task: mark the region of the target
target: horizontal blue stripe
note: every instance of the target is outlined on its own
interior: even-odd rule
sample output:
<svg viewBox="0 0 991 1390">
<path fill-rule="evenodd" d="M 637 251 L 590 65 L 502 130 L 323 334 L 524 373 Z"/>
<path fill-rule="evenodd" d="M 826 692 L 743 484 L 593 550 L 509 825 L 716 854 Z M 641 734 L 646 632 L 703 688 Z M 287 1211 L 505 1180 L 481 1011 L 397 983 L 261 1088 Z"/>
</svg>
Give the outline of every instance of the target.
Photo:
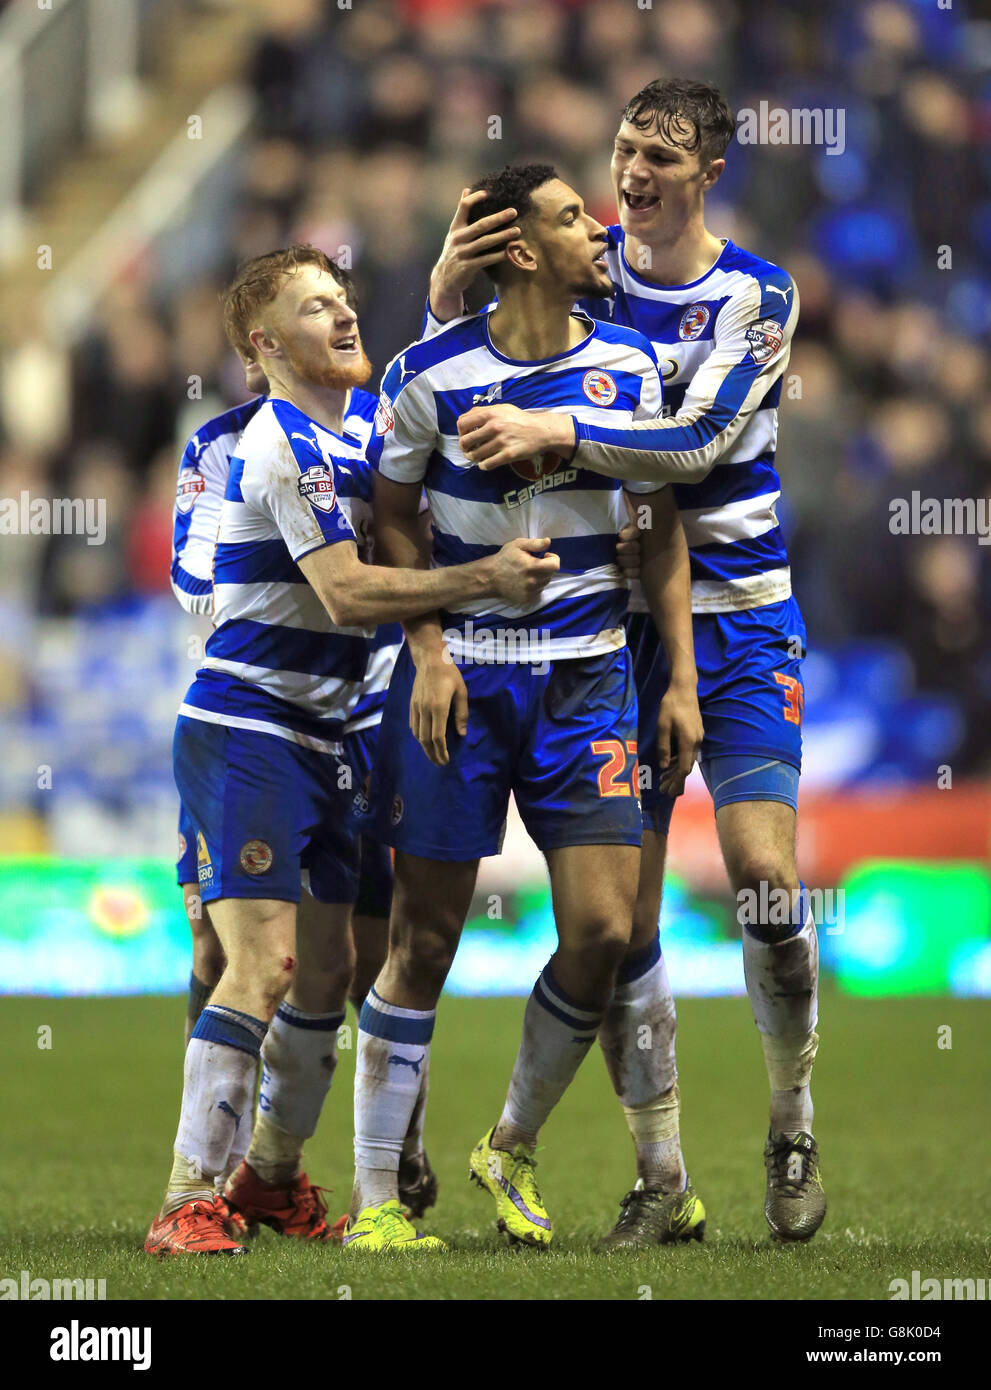
<svg viewBox="0 0 991 1390">
<path fill-rule="evenodd" d="M 683 346 L 688 342 L 712 341 L 718 314 L 730 297 L 726 295 L 709 298 L 701 296 L 686 303 L 675 303 L 641 296 L 627 287 L 617 285 L 613 321 L 633 324 L 653 342 L 661 357 L 666 344 Z M 701 332 L 690 338 L 683 338 L 678 330 L 685 313 L 701 304 L 709 311 L 709 318 Z"/>
<path fill-rule="evenodd" d="M 498 632 L 504 629 L 544 631 L 552 638 L 575 638 L 593 635 L 605 629 L 621 627 L 628 603 L 628 589 L 625 584 L 616 588 L 575 595 L 554 601 L 526 616 L 508 618 L 496 611 L 474 616 L 445 610 L 440 614 L 444 628 L 462 629 L 469 618 L 476 633 L 481 629 Z"/>
<path fill-rule="evenodd" d="M 222 624 L 207 640 L 206 655 L 215 659 L 252 665 L 278 671 L 295 672 L 326 678 L 360 681 L 364 678 L 368 655 L 368 640 L 360 637 L 270 625 L 246 619 L 233 619 Z"/>
<path fill-rule="evenodd" d="M 593 1038 L 597 1032 L 601 1022 L 601 1018 L 593 1023 L 564 1011 L 550 998 L 545 989 L 541 978 L 537 979 L 532 992 L 532 996 L 538 1004 L 559 1021 L 563 1023 L 575 1033 L 588 1035 Z"/>
<path fill-rule="evenodd" d="M 193 595 L 200 595 L 212 592 L 213 584 L 211 580 L 198 578 L 188 573 L 180 564 L 178 558 L 172 561 L 171 572 L 171 579 L 181 591 Z"/>
<path fill-rule="evenodd" d="M 759 537 L 726 543 L 717 543 L 689 550 L 691 579 L 726 581 L 760 573 L 788 565 L 787 553 L 780 527 L 776 527 Z"/>
<path fill-rule="evenodd" d="M 435 450 L 429 459 L 424 477 L 424 484 L 429 493 L 436 492 L 469 501 L 503 504 L 507 493 L 517 491 L 533 480 L 509 465 L 490 470 L 459 467 L 449 462 L 443 454 Z M 554 488 L 554 492 L 591 491 L 614 492 L 622 486 L 621 481 L 584 469 L 577 469 L 575 478 Z M 571 466 L 564 463 L 555 471 L 563 472 Z"/>
<path fill-rule="evenodd" d="M 549 550 L 560 557 L 562 571 L 580 573 L 596 567 L 615 563 L 617 540 L 616 533 L 582 537 L 560 536 L 552 538 Z M 497 553 L 502 546 L 495 544 L 468 543 L 449 533 L 438 530 L 435 523 L 433 534 L 433 547 L 434 559 L 439 566 L 464 564 Z"/>
<path fill-rule="evenodd" d="M 413 1044 L 426 1044 L 431 1041 L 435 1020 L 434 1016 L 423 1019 L 385 1013 L 375 1008 L 372 989 L 363 1004 L 359 1016 L 359 1030 L 374 1036 L 398 1043 Z"/>
<path fill-rule="evenodd" d="M 629 955 L 620 967 L 617 973 L 617 984 L 622 985 L 631 983 L 641 978 L 657 963 L 661 956 L 661 950 L 658 932 L 650 943 L 639 951 Z"/>
<path fill-rule="evenodd" d="M 259 686 L 242 681 L 226 672 L 201 669 L 184 697 L 184 703 L 225 716 L 275 723 L 287 729 L 331 742 L 339 742 L 345 721 L 340 718 L 324 718 L 281 699 Z"/>
<path fill-rule="evenodd" d="M 260 1054 L 261 1040 L 251 1027 L 242 1025 L 230 1017 L 214 1012 L 209 1006 L 200 1014 L 189 1040 L 219 1043 L 247 1053 L 255 1058 Z"/>
<path fill-rule="evenodd" d="M 770 451 L 748 462 L 732 463 L 717 463 L 706 477 L 696 484 L 674 484 L 674 494 L 677 505 L 681 510 L 711 509 L 781 490 L 780 480 L 774 466 L 774 454 Z"/>
<path fill-rule="evenodd" d="M 562 988 L 554 973 L 552 962 L 548 961 L 541 973 L 541 977 L 548 989 L 552 991 L 558 1000 L 567 1007 L 582 1012 L 595 1012 L 588 1005 L 574 999 Z"/>
<path fill-rule="evenodd" d="M 282 1005 L 277 1011 L 276 1017 L 286 1025 L 305 1031 L 337 1032 L 343 1022 L 345 1016 L 344 1012 L 339 1012 L 323 1015 L 304 1017 Z"/>
<path fill-rule="evenodd" d="M 654 451 L 667 453 L 695 452 L 707 445 L 727 428 L 737 415 L 762 368 L 748 352 L 725 376 L 712 402 L 693 423 L 683 426 L 635 430 L 609 427 L 577 420 L 575 424 L 578 443 L 577 461 L 581 463 L 581 444 L 586 441 L 639 453 Z"/>
<path fill-rule="evenodd" d="M 238 543 L 218 542 L 214 554 L 214 584 L 253 583 L 290 583 L 301 584 L 307 582 L 299 567 L 293 560 L 284 540 L 278 538 Z"/>
<path fill-rule="evenodd" d="M 500 391 L 497 403 L 514 405 L 522 409 L 551 409 L 561 406 L 569 411 L 582 406 L 598 405 L 583 391 L 582 382 L 587 372 L 597 369 L 594 361 L 564 364 L 558 369 L 533 373 L 523 365 L 520 370 L 529 374 L 520 376 L 476 378 L 466 387 L 433 392 L 439 431 L 444 434 L 457 435 L 457 418 L 475 407 L 474 396 L 485 394 L 498 380 Z M 616 398 L 606 409 L 631 412 L 639 406 L 644 379 L 640 374 L 611 368 L 607 372 L 615 383 L 617 390 Z"/>
</svg>

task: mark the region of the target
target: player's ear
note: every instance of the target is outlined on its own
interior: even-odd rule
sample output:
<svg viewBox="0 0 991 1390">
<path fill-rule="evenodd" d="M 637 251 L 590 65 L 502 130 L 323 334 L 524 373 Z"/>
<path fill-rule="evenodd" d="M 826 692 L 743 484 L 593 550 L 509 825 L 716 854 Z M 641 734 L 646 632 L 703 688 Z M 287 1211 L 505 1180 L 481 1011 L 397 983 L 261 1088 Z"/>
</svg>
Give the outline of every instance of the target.
<svg viewBox="0 0 991 1390">
<path fill-rule="evenodd" d="M 269 330 L 262 328 L 255 328 L 248 335 L 248 340 L 258 356 L 274 356 L 279 350 L 279 346 L 274 336 Z"/>
<path fill-rule="evenodd" d="M 709 191 L 718 180 L 725 167 L 725 159 L 721 158 L 711 162 L 705 172 L 702 182 L 702 187 L 705 192 Z"/>
<path fill-rule="evenodd" d="M 506 249 L 506 256 L 509 262 L 516 268 L 528 272 L 533 272 L 537 267 L 536 259 L 525 241 L 521 239 L 511 242 Z"/>
</svg>

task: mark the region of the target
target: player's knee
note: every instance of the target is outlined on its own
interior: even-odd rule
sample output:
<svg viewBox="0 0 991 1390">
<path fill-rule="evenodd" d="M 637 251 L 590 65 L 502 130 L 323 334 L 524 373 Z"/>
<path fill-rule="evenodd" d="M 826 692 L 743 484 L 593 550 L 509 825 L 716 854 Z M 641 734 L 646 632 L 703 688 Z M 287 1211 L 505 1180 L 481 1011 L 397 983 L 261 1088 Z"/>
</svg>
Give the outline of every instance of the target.
<svg viewBox="0 0 991 1390">
<path fill-rule="evenodd" d="M 224 976 L 232 991 L 256 1000 L 262 1013 L 272 1017 L 293 981 L 298 969 L 295 953 L 282 947 L 263 947 L 253 951 L 233 953 Z"/>
<path fill-rule="evenodd" d="M 596 914 L 588 917 L 571 936 L 567 949 L 590 980 L 610 980 L 614 978 L 623 959 L 629 949 L 631 924 L 629 920 L 608 914 Z"/>
<path fill-rule="evenodd" d="M 792 856 L 777 853 L 772 849 L 756 851 L 746 851 L 737 857 L 732 874 L 734 887 L 738 895 L 745 893 L 761 895 L 797 887 L 798 882 L 796 865 Z"/>
<path fill-rule="evenodd" d="M 263 997 L 274 1014 L 297 974 L 298 964 L 294 953 L 283 950 L 267 954 L 261 965 L 258 977 L 258 983 Z"/>
<path fill-rule="evenodd" d="M 450 968 L 457 947 L 457 933 L 452 934 L 441 926 L 431 925 L 404 932 L 391 943 L 390 950 L 390 959 L 399 969 L 404 978 L 414 984 L 424 987 L 435 987 L 439 992 Z"/>
</svg>

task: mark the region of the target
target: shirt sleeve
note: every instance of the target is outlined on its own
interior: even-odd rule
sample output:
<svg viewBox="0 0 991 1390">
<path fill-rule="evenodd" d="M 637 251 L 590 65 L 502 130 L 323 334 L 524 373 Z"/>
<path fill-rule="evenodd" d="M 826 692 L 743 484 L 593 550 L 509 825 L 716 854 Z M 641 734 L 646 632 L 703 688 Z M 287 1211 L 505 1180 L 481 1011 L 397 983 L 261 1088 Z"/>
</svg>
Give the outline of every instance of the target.
<svg viewBox="0 0 991 1390">
<path fill-rule="evenodd" d="M 387 394 L 391 372 L 384 382 L 376 428 L 381 434 L 381 448 L 378 460 L 378 468 L 383 477 L 402 483 L 422 483 L 436 440 L 438 431 L 436 409 L 432 393 L 418 380 L 401 390 L 393 402 Z"/>
<path fill-rule="evenodd" d="M 356 536 L 337 495 L 337 481 L 333 458 L 323 453 L 315 441 L 294 432 L 290 437 L 284 437 L 265 458 L 246 461 L 241 481 L 241 491 L 244 502 L 271 519 L 277 527 L 294 561 L 318 548 L 343 541 L 356 542 Z"/>
<path fill-rule="evenodd" d="M 173 540 L 170 576 L 173 592 L 184 609 L 190 613 L 211 615 L 213 610 L 213 556 L 230 463 L 230 457 L 223 439 L 213 440 L 202 449 L 195 434 L 187 444 L 180 461 L 173 519 Z"/>
<path fill-rule="evenodd" d="M 454 320 L 440 321 L 434 314 L 431 308 L 429 296 L 425 304 L 424 315 L 421 326 L 420 340 L 432 338 Z M 465 313 L 464 299 L 462 295 L 461 300 L 461 316 Z"/>
<path fill-rule="evenodd" d="M 716 322 L 714 350 L 692 378 L 681 409 L 669 418 L 635 421 L 626 429 L 575 421 L 577 447 L 572 461 L 579 466 L 617 478 L 697 484 L 728 450 L 785 370 L 799 311 L 798 290 L 788 275 L 776 269 L 753 279 L 721 309 Z"/>
</svg>

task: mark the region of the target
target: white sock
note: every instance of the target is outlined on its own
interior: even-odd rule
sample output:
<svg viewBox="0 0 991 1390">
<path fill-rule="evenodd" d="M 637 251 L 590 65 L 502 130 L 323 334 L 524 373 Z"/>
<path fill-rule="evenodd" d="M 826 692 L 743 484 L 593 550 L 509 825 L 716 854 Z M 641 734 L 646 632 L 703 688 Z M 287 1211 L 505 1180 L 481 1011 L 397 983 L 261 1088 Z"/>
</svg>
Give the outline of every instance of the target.
<svg viewBox="0 0 991 1390">
<path fill-rule="evenodd" d="M 430 1045 L 437 1011 L 407 1009 L 387 1003 L 371 988 L 362 1007 L 359 1021 L 354 1100 L 356 1173 L 353 1210 L 377 1206 L 390 1199 L 398 1199 L 398 1163 L 429 1062 Z"/>
<path fill-rule="evenodd" d="M 213 1196 L 214 1180 L 223 1172 L 234 1137 L 250 1110 L 257 1060 L 267 1025 L 261 1020 L 225 1006 L 208 1005 L 201 1014 L 186 1049 L 181 1115 L 174 1147 L 175 1160 L 163 1212 L 173 1210 L 195 1196 Z"/>
<path fill-rule="evenodd" d="M 423 1133 L 425 1117 L 425 1108 L 428 1090 L 428 1070 L 426 1060 L 421 1067 L 420 1086 L 402 1149 L 402 1157 L 412 1158 L 422 1153 L 424 1146 Z"/>
<path fill-rule="evenodd" d="M 514 1067 L 504 1108 L 492 1139 L 493 1147 L 511 1150 L 519 1143 L 534 1149 L 539 1131 L 572 1080 L 595 1039 L 602 1019 L 602 1010 L 583 1007 L 562 994 L 549 962 L 536 982 L 525 1009 L 522 1041 Z"/>
<path fill-rule="evenodd" d="M 804 922 L 800 929 L 780 940 L 782 926 L 746 925 L 742 933 L 745 976 L 755 1022 L 760 1032 L 772 1095 L 770 1122 L 772 1130 L 794 1136 L 801 1131 L 811 1132 L 813 1110 L 810 1091 L 811 1069 L 819 1039 L 815 1033 L 817 1019 L 818 947 L 816 931 L 804 886 L 800 884 L 800 896 L 795 904 L 796 919 Z"/>
<path fill-rule="evenodd" d="M 599 1039 L 614 1088 L 621 1102 L 635 1146 L 638 1176 L 646 1188 L 666 1192 L 683 1191 L 687 1181 L 680 1145 L 680 1107 L 675 1059 L 676 1009 L 659 941 L 659 936 L 644 949 L 627 958 L 617 975 L 617 984 L 599 1029 Z"/>
<path fill-rule="evenodd" d="M 247 1155 L 252 1142 L 255 1123 L 255 1108 L 259 1082 L 260 1058 L 251 1081 L 250 1102 L 235 1133 L 234 1140 L 229 1151 L 227 1162 L 223 1171 L 216 1181 L 217 1190 L 222 1192 L 226 1182 Z"/>
<path fill-rule="evenodd" d="M 814 1113 L 810 1090 L 811 1072 L 819 1041 L 818 1034 L 814 1032 L 781 1038 L 761 1033 L 761 1039 L 771 1088 L 770 1127 L 774 1133 L 782 1133 L 792 1140 L 800 1133 L 811 1133 Z"/>
</svg>

